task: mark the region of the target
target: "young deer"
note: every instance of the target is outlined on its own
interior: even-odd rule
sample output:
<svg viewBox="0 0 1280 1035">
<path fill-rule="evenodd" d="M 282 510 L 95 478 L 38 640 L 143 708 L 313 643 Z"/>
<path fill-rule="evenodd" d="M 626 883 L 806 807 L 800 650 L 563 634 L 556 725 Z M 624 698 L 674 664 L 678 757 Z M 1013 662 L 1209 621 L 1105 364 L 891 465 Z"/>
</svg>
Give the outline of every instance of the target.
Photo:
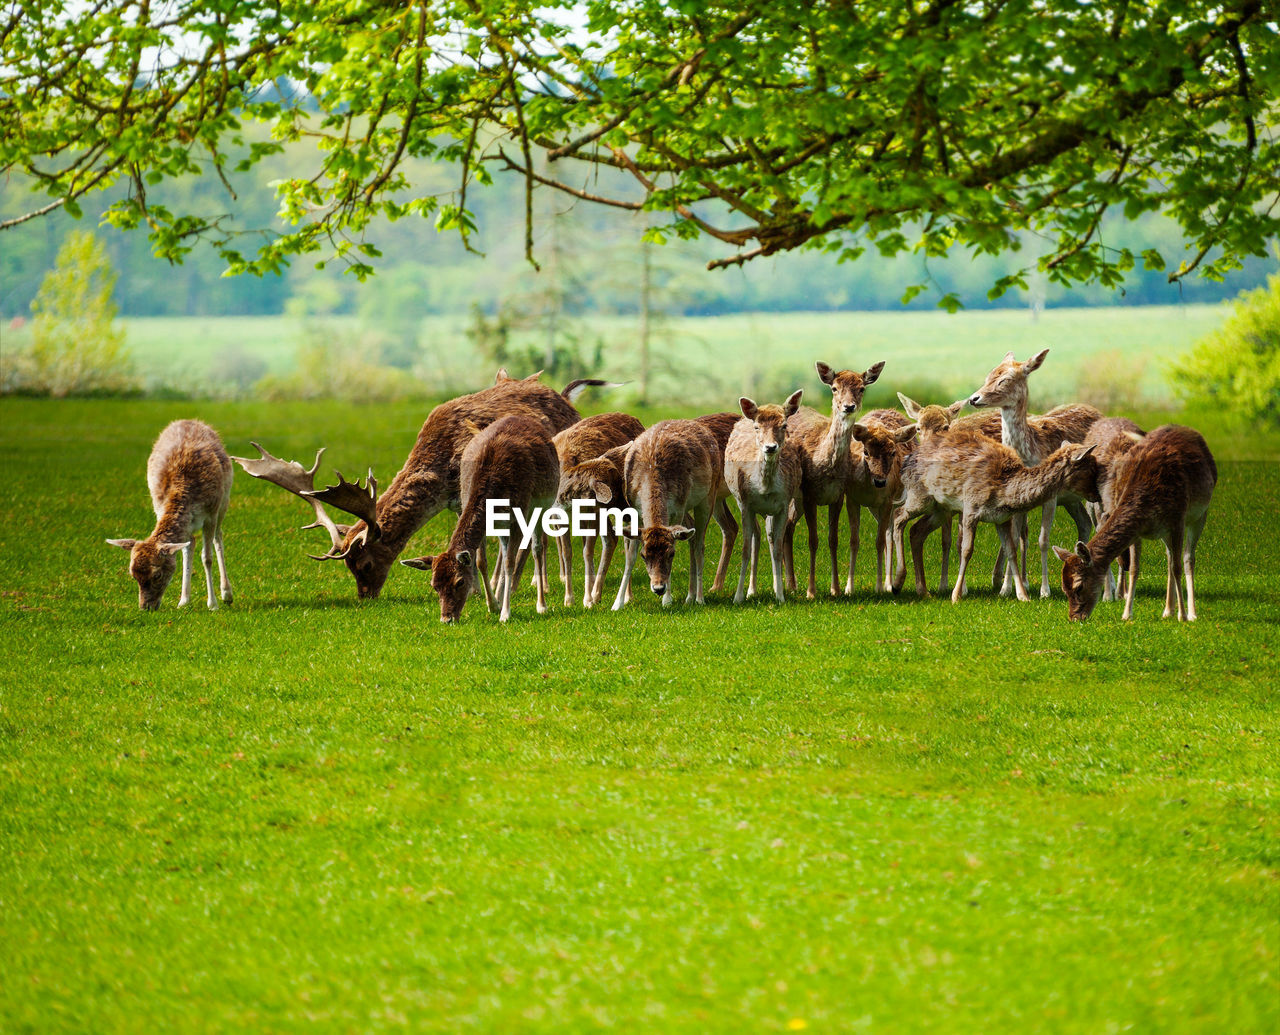
<svg viewBox="0 0 1280 1035">
<path fill-rule="evenodd" d="M 558 455 L 561 475 L 556 505 L 568 509 L 574 499 L 596 502 L 595 474 L 592 470 L 582 471 L 580 465 L 596 460 L 612 449 L 628 444 L 644 431 L 644 425 L 634 417 L 623 413 L 606 413 L 586 418 L 554 436 L 553 441 Z M 617 537 L 606 532 L 599 579 L 595 565 L 597 536 L 583 536 L 584 569 L 583 604 L 590 609 L 601 597 L 604 574 L 615 550 Z M 565 606 L 572 606 L 572 551 L 565 551 Z M 619 481 L 617 469 L 610 464 Z M 614 496 L 610 487 L 609 498 Z"/>
<path fill-rule="evenodd" d="M 706 529 L 723 487 L 723 454 L 712 432 L 697 420 L 666 420 L 655 424 L 634 440 L 626 451 L 623 474 L 626 497 L 640 512 L 640 535 L 626 537 L 624 575 L 612 610 L 621 610 L 627 599 L 626 591 L 638 551 L 645 562 L 652 591 L 662 597 L 663 607 L 672 603 L 671 570 L 677 540 L 690 541 L 690 585 L 686 602 L 704 603 L 702 577 Z M 674 523 L 692 516 L 693 528 Z"/>
<path fill-rule="evenodd" d="M 1015 450 L 1025 465 L 1032 466 L 1039 464 L 1065 441 L 1078 443 L 1091 424 L 1103 415 L 1095 408 L 1079 404 L 1055 409 L 1035 420 L 1029 420 L 1027 377 L 1040 367 L 1049 350 L 1044 349 L 1023 363 L 1017 362 L 1012 351 L 990 372 L 981 388 L 970 397 L 969 403 L 977 407 L 994 406 L 1000 408 L 1002 421 L 1002 442 Z M 1040 595 L 1045 599 L 1051 595 L 1048 568 L 1048 559 L 1053 521 L 1059 499 L 1047 499 L 1043 506 L 1039 540 L 1042 568 Z M 1081 497 L 1068 493 L 1061 501 L 1075 522 L 1081 538 L 1088 535 L 1091 525 Z M 1006 570 L 1004 592 L 1007 592 L 1010 573 Z M 1026 533 L 1019 523 L 1019 539 Z"/>
<path fill-rule="evenodd" d="M 769 405 L 759 406 L 748 397 L 739 398 L 743 419 L 738 421 L 724 451 L 723 477 L 740 510 L 743 533 L 742 564 L 734 602 L 743 603 L 745 582 L 750 581 L 745 596 L 755 596 L 759 535 L 757 515 L 765 517 L 775 596 L 779 602 L 785 602 L 783 550 L 789 506 L 800 492 L 801 461 L 796 444 L 787 441 L 787 421 L 799 406 L 803 390 L 797 390 L 781 406 Z"/>
<path fill-rule="evenodd" d="M 147 539 L 108 539 L 107 543 L 130 551 L 130 573 L 139 585 L 139 608 L 156 611 L 176 568 L 175 553 L 182 552 L 183 571 L 179 607 L 189 603 L 195 532 L 203 530 L 202 561 L 206 580 L 208 609 L 217 608 L 213 585 L 212 556 L 216 551 L 222 600 L 230 604 L 234 596 L 226 572 L 221 524 L 228 506 L 233 480 L 231 462 L 216 431 L 199 420 L 178 420 L 168 425 L 157 439 L 147 462 L 147 479 L 157 523 Z"/>
<path fill-rule="evenodd" d="M 1085 621 L 1095 608 L 1109 564 L 1141 538 L 1161 539 L 1167 549 L 1167 579 L 1164 618 L 1176 613 L 1179 620 L 1196 620 L 1194 588 L 1195 551 L 1205 523 L 1217 477 L 1216 464 L 1202 435 L 1190 428 L 1169 424 L 1153 431 L 1131 448 L 1109 493 L 1111 504 L 1105 519 L 1089 543 L 1077 542 L 1074 553 L 1055 546 L 1055 553 L 1063 562 L 1062 585 L 1069 601 L 1069 618 L 1074 621 Z M 1138 572 L 1136 560 L 1131 563 L 1123 619 L 1131 619 Z M 1181 591 L 1185 571 L 1186 591 Z"/>
<path fill-rule="evenodd" d="M 323 527 L 332 538 L 332 548 L 325 555 L 310 555 L 319 560 L 343 560 L 356 579 L 359 599 L 377 598 L 392 565 L 417 530 L 444 508 L 460 510 L 459 463 L 475 426 L 483 428 L 508 415 L 525 415 L 542 421 L 553 435 L 582 419 L 571 401 L 587 386 L 612 386 L 610 382 L 590 378 L 571 381 L 560 393 L 530 377 L 522 379 L 501 378 L 490 388 L 440 404 L 428 416 L 406 461 L 384 493 L 373 501 L 372 507 L 357 494 L 346 493 L 342 498 L 359 507 L 355 526 L 338 526 L 323 512 L 322 501 L 341 507 L 340 500 L 323 495 L 303 496 L 317 508 L 317 522 L 310 527 Z M 270 481 L 300 496 L 310 488 L 311 471 L 273 457 L 260 447 L 261 459 L 234 458 L 250 475 Z"/>
<path fill-rule="evenodd" d="M 940 510 L 961 513 L 960 563 L 952 599 L 957 604 L 962 596 L 967 567 L 972 555 L 976 526 L 980 521 L 993 522 L 1009 557 L 1018 557 L 1010 526 L 1014 514 L 1023 513 L 1066 490 L 1088 495 L 1097 472 L 1090 458 L 1093 449 L 1065 443 L 1036 467 L 1026 467 L 1013 449 L 976 433 L 945 430 L 923 436 L 915 453 L 903 467 L 904 498 L 894 518 L 894 538 L 899 554 L 894 586 L 900 587 L 905 577 L 902 530 L 908 519 Z M 1019 568 L 1015 563 L 1013 573 L 1018 600 L 1030 599 Z M 922 558 L 915 555 L 916 544 L 913 537 L 913 558 L 917 567 L 917 590 L 924 591 L 921 573 Z"/>
<path fill-rule="evenodd" d="M 952 428 L 979 433 L 991 438 L 992 426 L 988 414 L 995 413 L 994 440 L 999 439 L 999 412 L 993 411 L 957 417 L 968 401 L 960 400 L 946 407 L 935 405 L 923 406 L 898 391 L 898 398 L 909 418 L 918 423 L 898 428 L 895 437 L 903 463 L 916 452 L 914 438 L 918 426 L 920 441 L 934 441 L 936 436 Z M 923 587 L 923 555 L 925 540 L 935 531 L 941 528 L 941 563 L 938 593 L 950 593 L 949 564 L 952 540 L 952 512 L 936 509 L 919 518 L 911 528 L 910 538 L 917 588 Z M 895 579 L 891 589 L 895 594 L 901 591 L 902 581 Z M 894 502 L 901 496 L 901 489 Z"/>
<path fill-rule="evenodd" d="M 853 426 L 866 388 L 877 380 L 884 366 L 882 360 L 861 373 L 847 370 L 837 372 L 824 362 L 816 363 L 817 374 L 832 392 L 832 410 L 829 419 L 807 407 L 800 409 L 789 421 L 789 432 L 799 447 L 802 459 L 802 502 L 809 542 L 809 575 L 806 595 L 810 600 L 816 597 L 817 510 L 820 505 L 828 507 L 828 544 L 831 560 L 831 596 L 839 596 L 838 542 L 840 514 L 849 481 L 849 457 Z M 793 553 L 794 522 L 789 522 L 786 537 L 787 568 L 792 573 L 787 588 L 794 588 Z"/>
<path fill-rule="evenodd" d="M 904 453 L 912 450 L 911 440 L 916 428 L 898 411 L 881 408 L 868 414 L 852 428 L 855 441 L 850 446 L 849 478 L 846 493 L 850 532 L 849 565 L 845 593 L 852 594 L 854 587 L 854 575 L 860 540 L 860 516 L 862 506 L 870 510 L 876 521 L 876 593 L 883 593 L 886 588 L 886 576 L 892 561 L 891 531 L 894 503 L 901 490 L 901 464 Z M 949 527 L 946 536 L 949 545 Z"/>
<path fill-rule="evenodd" d="M 533 508 L 553 505 L 560 478 L 557 452 L 544 422 L 527 416 L 510 416 L 497 421 L 477 433 L 462 453 L 460 468 L 462 512 L 444 553 L 401 560 L 403 565 L 432 572 L 431 583 L 440 598 L 441 622 L 452 623 L 459 618 L 467 597 L 476 590 L 476 569 L 490 612 L 495 606 L 482 553 L 476 557 L 485 536 L 487 503 L 493 499 L 507 499 L 512 509 L 531 514 Z M 514 527 L 508 535 L 499 536 L 501 563 L 506 574 L 499 587 L 501 622 L 509 621 L 511 592 L 517 581 L 517 551 L 510 538 L 518 532 Z M 537 588 L 537 613 L 546 613 L 546 591 L 545 540 L 540 530 L 534 534 L 533 547 Z"/>
<path fill-rule="evenodd" d="M 1119 473 L 1135 443 L 1147 433 L 1128 418 L 1101 418 L 1091 426 L 1084 437 L 1083 444 L 1096 446 L 1095 458 L 1098 469 L 1097 485 L 1099 502 L 1086 504 L 1095 528 L 1099 529 L 1114 504 L 1114 489 Z M 1135 540 L 1127 554 L 1120 557 L 1122 573 L 1137 563 L 1140 550 L 1140 540 Z M 1117 585 L 1108 565 L 1103 596 L 1103 601 L 1112 601 L 1118 598 Z"/>
<path fill-rule="evenodd" d="M 713 517 L 722 533 L 720 554 L 711 588 L 713 593 L 723 590 L 732 551 L 738 532 L 738 525 L 728 505 L 728 487 L 721 483 L 722 496 L 718 499 L 713 511 Z M 724 452 L 729 439 L 741 416 L 738 412 L 725 411 L 693 418 L 711 431 L 720 450 L 720 462 L 723 467 Z"/>
</svg>

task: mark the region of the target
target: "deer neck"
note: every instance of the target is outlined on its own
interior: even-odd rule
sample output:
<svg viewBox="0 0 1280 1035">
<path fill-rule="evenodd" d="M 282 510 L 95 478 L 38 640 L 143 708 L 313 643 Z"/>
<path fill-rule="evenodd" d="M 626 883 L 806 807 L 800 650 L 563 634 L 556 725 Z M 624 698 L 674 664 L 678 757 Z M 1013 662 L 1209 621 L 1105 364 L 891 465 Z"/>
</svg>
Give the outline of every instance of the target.
<svg viewBox="0 0 1280 1035">
<path fill-rule="evenodd" d="M 482 501 L 477 494 L 472 496 L 459 518 L 449 542 L 448 552 L 455 554 L 465 549 L 475 552 L 484 540 L 487 497 Z"/>
<path fill-rule="evenodd" d="M 155 526 L 149 538 L 155 542 L 179 542 L 186 541 L 192 535 L 186 513 L 180 507 L 168 506 L 158 518 Z"/>
<path fill-rule="evenodd" d="M 1032 467 L 1024 466 L 1005 480 L 1001 487 L 1001 498 L 1003 503 L 1012 509 L 1021 510 L 1031 509 L 1060 494 L 1068 474 L 1067 460 L 1051 462 Z"/>
<path fill-rule="evenodd" d="M 832 414 L 826 434 L 817 452 L 815 459 L 819 465 L 832 469 L 838 467 L 848 456 L 853 438 L 853 419 L 847 420 L 842 412 Z"/>
<path fill-rule="evenodd" d="M 1087 546 L 1091 559 L 1091 565 L 1097 568 L 1104 568 L 1121 555 L 1140 536 L 1145 518 L 1139 507 L 1117 507 L 1105 519 Z"/>
<path fill-rule="evenodd" d="M 431 469 L 407 474 L 402 470 L 379 498 L 376 506 L 382 543 L 398 553 L 418 530 L 450 503 L 448 478 Z M 355 528 L 363 528 L 362 521 Z"/>
<path fill-rule="evenodd" d="M 1038 464 L 1042 458 L 1037 444 L 1032 434 L 1028 419 L 1028 406 L 1027 397 L 1024 391 L 1012 403 L 1001 407 L 1001 439 L 1004 444 L 1014 449 L 1025 464 L 1030 465 Z"/>
</svg>

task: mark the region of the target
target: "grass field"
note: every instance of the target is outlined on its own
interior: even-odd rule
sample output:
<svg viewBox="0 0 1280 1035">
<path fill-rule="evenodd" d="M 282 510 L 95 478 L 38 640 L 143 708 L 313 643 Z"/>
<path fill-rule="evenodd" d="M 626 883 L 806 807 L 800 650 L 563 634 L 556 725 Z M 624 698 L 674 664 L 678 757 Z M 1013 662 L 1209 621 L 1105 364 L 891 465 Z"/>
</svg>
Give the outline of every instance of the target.
<svg viewBox="0 0 1280 1035">
<path fill-rule="evenodd" d="M 637 601 L 621 614 L 564 610 L 539 618 L 525 589 L 505 629 L 472 600 L 457 627 L 443 628 L 425 577 L 397 568 L 379 602 L 358 606 L 345 568 L 307 561 L 306 507 L 276 488 L 238 476 L 225 536 L 236 603 L 210 614 L 198 603 L 179 611 L 173 585 L 159 613 L 140 613 L 125 556 L 102 541 L 151 529 L 143 471 L 151 441 L 170 418 L 201 415 L 237 454 L 255 437 L 281 456 L 305 458 L 327 443 L 326 470 L 397 469 L 424 415 L 424 407 L 0 400 L 0 464 L 11 506 L 0 535 L 0 1031 L 296 1029 L 1058 1031 L 1270 1032 L 1280 1028 L 1280 870 L 1277 713 L 1280 548 L 1268 525 L 1280 508 L 1280 457 L 1209 431 L 1222 476 L 1198 559 L 1198 624 L 1161 622 L 1162 568 L 1150 548 L 1132 624 L 1104 603 L 1086 625 L 1069 625 L 1063 597 L 1020 605 L 976 588 L 965 602 L 874 597 L 866 540 L 853 599 L 661 609 L 637 578 Z M 451 522 L 439 518 L 414 541 L 425 552 L 443 542 Z M 991 568 L 994 535 L 980 536 L 976 587 Z"/>
</svg>

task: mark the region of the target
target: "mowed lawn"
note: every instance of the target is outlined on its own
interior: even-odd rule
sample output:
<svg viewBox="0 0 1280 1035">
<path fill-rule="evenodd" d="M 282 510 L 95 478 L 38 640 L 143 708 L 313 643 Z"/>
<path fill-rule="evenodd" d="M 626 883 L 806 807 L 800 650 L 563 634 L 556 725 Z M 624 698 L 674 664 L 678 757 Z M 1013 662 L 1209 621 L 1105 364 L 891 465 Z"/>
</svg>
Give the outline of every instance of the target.
<svg viewBox="0 0 1280 1035">
<path fill-rule="evenodd" d="M 1104 603 L 1086 625 L 1069 625 L 1063 597 L 1019 605 L 986 591 L 996 537 L 984 528 L 967 601 L 875 597 L 869 517 L 853 599 L 659 607 L 640 572 L 625 612 L 553 609 L 539 618 L 525 586 L 507 628 L 471 600 L 459 626 L 443 628 L 425 575 L 397 567 L 380 601 L 359 605 L 345 567 L 306 559 L 320 545 L 301 501 L 238 473 L 225 538 L 236 603 L 209 614 L 197 572 L 192 606 L 178 611 L 174 584 L 158 614 L 139 612 L 125 554 L 102 541 L 150 531 L 144 461 L 159 428 L 180 415 L 207 418 L 237 454 L 255 437 L 279 455 L 308 461 L 319 444 L 330 446 L 323 469 L 352 475 L 371 463 L 385 482 L 409 450 L 425 407 L 0 400 L 0 466 L 10 504 L 0 538 L 0 1031 L 375 1029 L 506 1030 L 1274 1031 L 1280 1026 L 1280 869 L 1277 714 L 1280 547 L 1269 525 L 1280 508 L 1280 468 L 1211 433 L 1221 478 L 1198 560 L 1198 624 L 1162 621 L 1163 551 L 1149 545 L 1133 623 Z M 452 523 L 446 514 L 414 540 L 415 553 L 438 548 Z"/>
</svg>

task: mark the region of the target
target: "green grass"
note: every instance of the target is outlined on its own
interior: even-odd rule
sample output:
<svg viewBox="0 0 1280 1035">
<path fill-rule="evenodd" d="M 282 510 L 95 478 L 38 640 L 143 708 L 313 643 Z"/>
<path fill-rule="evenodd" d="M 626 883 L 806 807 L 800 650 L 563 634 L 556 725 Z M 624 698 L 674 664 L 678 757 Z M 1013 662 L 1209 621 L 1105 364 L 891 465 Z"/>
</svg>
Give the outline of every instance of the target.
<svg viewBox="0 0 1280 1035">
<path fill-rule="evenodd" d="M 213 422 L 235 453 L 253 436 L 288 458 L 329 443 L 325 469 L 398 468 L 424 408 L 0 400 L 0 458 L 11 506 L 0 536 L 0 974 L 2 1031 L 268 1029 L 741 1030 L 1274 1031 L 1280 1024 L 1280 872 L 1276 687 L 1279 548 L 1266 523 L 1280 508 L 1280 463 L 1228 459 L 1230 438 L 1209 434 L 1222 459 L 1220 484 L 1199 555 L 1198 624 L 1163 622 L 1160 564 L 1146 565 L 1134 623 L 1104 604 L 1084 626 L 1067 623 L 1063 598 L 1021 605 L 983 592 L 995 536 L 981 535 L 974 592 L 962 604 L 871 595 L 869 542 L 864 542 L 854 599 L 661 609 L 637 577 L 637 601 L 624 612 L 534 611 L 525 588 L 505 629 L 472 600 L 459 627 L 443 628 L 425 577 L 398 568 L 378 603 L 358 606 L 345 568 L 307 561 L 306 507 L 277 489 L 239 476 L 225 533 L 236 604 L 211 614 L 198 604 L 141 614 L 123 555 L 101 541 L 151 528 L 143 471 L 150 444 L 166 420 L 195 414 Z M 430 550 L 449 532 L 439 518 L 413 544 Z"/>
</svg>

